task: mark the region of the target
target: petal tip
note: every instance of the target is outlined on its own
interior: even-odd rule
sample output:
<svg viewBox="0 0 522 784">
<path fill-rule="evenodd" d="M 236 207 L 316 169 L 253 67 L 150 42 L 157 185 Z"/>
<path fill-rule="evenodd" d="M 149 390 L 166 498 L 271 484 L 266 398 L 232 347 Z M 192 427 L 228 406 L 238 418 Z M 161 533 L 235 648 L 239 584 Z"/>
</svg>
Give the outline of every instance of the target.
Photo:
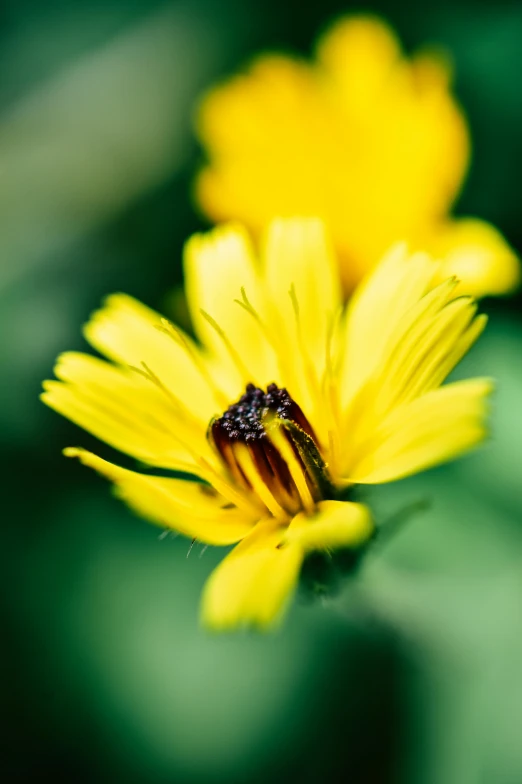
<svg viewBox="0 0 522 784">
<path fill-rule="evenodd" d="M 82 458 L 83 458 L 85 454 L 85 450 L 79 447 L 67 447 L 63 449 L 62 453 L 65 457 L 72 458 L 77 458 L 84 462 Z"/>
</svg>

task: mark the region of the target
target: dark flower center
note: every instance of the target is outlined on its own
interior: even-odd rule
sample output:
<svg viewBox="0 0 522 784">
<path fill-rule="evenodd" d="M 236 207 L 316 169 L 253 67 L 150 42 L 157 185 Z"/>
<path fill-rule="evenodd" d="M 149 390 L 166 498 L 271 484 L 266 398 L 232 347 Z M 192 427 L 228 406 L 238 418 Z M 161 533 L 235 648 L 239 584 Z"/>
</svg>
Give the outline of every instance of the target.
<svg viewBox="0 0 522 784">
<path fill-rule="evenodd" d="M 294 514 L 303 507 L 303 481 L 296 481 L 296 472 L 304 478 L 307 499 L 305 507 L 327 497 L 332 497 L 332 489 L 314 430 L 302 410 L 286 390 L 273 383 L 268 385 L 266 391 L 250 383 L 237 402 L 231 405 L 222 416 L 212 421 L 209 428 L 209 437 L 228 469 L 239 483 L 253 491 L 259 490 L 259 479 L 278 505 L 287 513 Z M 254 482 L 251 470 L 252 465 L 255 471 Z"/>
<path fill-rule="evenodd" d="M 266 430 L 263 425 L 263 419 L 269 411 L 280 419 L 291 420 L 300 426 L 310 437 L 314 438 L 313 430 L 302 411 L 289 394 L 285 388 L 280 388 L 274 383 L 268 385 L 266 392 L 252 384 L 248 384 L 245 392 L 237 402 L 229 407 L 219 419 L 214 420 L 211 426 L 212 435 L 218 449 L 220 443 L 242 442 L 247 443 L 267 438 Z"/>
</svg>

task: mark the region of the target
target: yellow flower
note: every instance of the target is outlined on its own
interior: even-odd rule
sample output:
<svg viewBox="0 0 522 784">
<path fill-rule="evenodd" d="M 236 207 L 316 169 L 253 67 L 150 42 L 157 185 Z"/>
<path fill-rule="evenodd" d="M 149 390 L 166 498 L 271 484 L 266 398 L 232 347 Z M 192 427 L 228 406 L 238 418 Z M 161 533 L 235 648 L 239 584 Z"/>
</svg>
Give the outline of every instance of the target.
<svg viewBox="0 0 522 784">
<path fill-rule="evenodd" d="M 123 294 L 112 295 L 84 328 L 87 340 L 111 361 L 79 353 L 63 353 L 56 366 L 57 381 L 45 381 L 43 401 L 102 440 L 149 466 L 190 474 L 186 479 L 136 472 L 112 464 L 78 448 L 65 450 L 114 482 L 118 495 L 145 518 L 210 545 L 237 545 L 212 574 L 203 592 L 202 613 L 205 624 L 216 629 L 253 624 L 263 628 L 278 618 L 297 581 L 303 559 L 310 551 L 362 546 L 375 531 L 368 509 L 354 500 L 357 484 L 387 483 L 459 455 L 482 440 L 490 381 L 479 378 L 438 387 L 483 330 L 485 320 L 469 297 L 453 298 L 456 282 L 450 279 L 430 290 L 437 265 L 424 254 L 409 255 L 403 245 L 392 250 L 354 296 L 347 310 L 342 307 L 335 258 L 320 220 L 296 219 L 275 221 L 267 233 L 259 260 L 242 228 L 225 227 L 191 238 L 185 249 L 186 294 L 199 344 L 143 305 Z"/>
<path fill-rule="evenodd" d="M 504 293 L 514 288 L 520 279 L 519 263 L 512 249 L 492 226 L 475 218 L 451 219 L 448 214 L 468 168 L 469 140 L 465 120 L 451 93 L 448 63 L 440 55 L 423 53 L 406 60 L 392 31 L 378 18 L 356 16 L 339 20 L 318 42 L 316 62 L 312 64 L 282 55 L 261 55 L 246 72 L 211 90 L 201 103 L 196 126 L 210 161 L 196 177 L 196 197 L 204 212 L 213 220 L 239 219 L 257 234 L 273 217 L 318 216 L 325 220 L 335 241 L 346 291 L 350 291 L 393 242 L 406 240 L 412 248 L 426 250 L 441 260 L 440 281 L 455 273 L 462 282 L 462 290 L 475 296 Z"/>
</svg>

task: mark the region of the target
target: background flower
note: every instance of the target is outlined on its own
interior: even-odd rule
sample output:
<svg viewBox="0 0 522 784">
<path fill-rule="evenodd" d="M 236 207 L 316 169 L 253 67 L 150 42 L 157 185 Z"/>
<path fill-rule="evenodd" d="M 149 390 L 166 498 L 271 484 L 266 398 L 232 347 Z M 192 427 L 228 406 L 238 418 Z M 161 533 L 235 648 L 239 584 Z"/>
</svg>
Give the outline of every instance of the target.
<svg viewBox="0 0 522 784">
<path fill-rule="evenodd" d="M 494 228 L 477 219 L 451 220 L 448 215 L 468 167 L 469 135 L 462 113 L 450 91 L 450 66 L 442 54 L 425 51 L 407 60 L 392 29 L 376 17 L 357 16 L 340 19 L 318 40 L 314 64 L 284 55 L 260 55 L 246 71 L 211 91 L 202 101 L 196 125 L 209 160 L 197 177 L 196 194 L 203 211 L 214 220 L 238 218 L 257 231 L 273 216 L 318 215 L 328 223 L 338 249 L 345 286 L 348 291 L 396 240 L 408 240 L 415 248 L 428 250 L 444 261 L 440 279 L 455 273 L 463 282 L 465 290 L 477 295 L 503 293 L 514 288 L 519 278 L 519 265 L 514 253 Z"/>
</svg>

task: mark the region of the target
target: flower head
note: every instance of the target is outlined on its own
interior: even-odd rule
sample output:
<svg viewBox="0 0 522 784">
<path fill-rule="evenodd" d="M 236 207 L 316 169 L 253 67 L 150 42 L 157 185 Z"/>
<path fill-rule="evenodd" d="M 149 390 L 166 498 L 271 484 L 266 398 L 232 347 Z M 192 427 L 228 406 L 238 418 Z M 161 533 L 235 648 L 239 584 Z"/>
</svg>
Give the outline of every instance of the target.
<svg viewBox="0 0 522 784">
<path fill-rule="evenodd" d="M 186 293 L 198 342 L 126 295 L 112 295 L 86 326 L 85 336 L 109 361 L 76 352 L 60 356 L 55 370 L 58 381 L 46 381 L 43 401 L 113 447 L 152 467 L 152 474 L 122 468 L 78 448 L 65 450 L 110 479 L 121 497 L 138 512 L 156 523 L 211 545 L 236 545 L 211 576 L 203 594 L 202 617 L 211 628 L 226 628 L 244 624 L 265 627 L 278 617 L 297 580 L 303 560 L 308 552 L 360 547 L 371 537 L 374 527 L 367 507 L 354 500 L 358 484 L 388 482 L 460 455 L 483 439 L 489 380 L 477 379 L 439 386 L 483 330 L 485 320 L 469 297 L 454 298 L 455 280 L 432 286 L 438 267 L 426 254 L 409 255 L 403 245 L 392 250 L 354 296 L 347 310 L 342 305 L 334 255 L 318 219 L 274 221 L 258 257 L 241 227 L 225 227 L 190 239 L 185 252 Z M 153 475 L 155 467 L 182 472 L 185 478 Z"/>
<path fill-rule="evenodd" d="M 516 286 L 520 275 L 517 257 L 502 237 L 491 225 L 474 218 L 453 220 L 447 215 L 462 183 L 469 161 L 469 139 L 465 120 L 450 91 L 449 66 L 441 54 L 421 53 L 409 60 L 404 57 L 394 33 L 381 21 L 373 17 L 357 16 L 341 19 L 319 40 L 314 64 L 283 55 L 259 56 L 247 71 L 211 90 L 201 103 L 196 127 L 210 160 L 196 178 L 196 197 L 204 212 L 213 220 L 239 219 L 258 234 L 273 216 L 316 215 L 324 219 L 331 231 L 339 257 L 345 289 L 350 292 L 393 242 L 405 240 L 414 248 L 427 250 L 440 261 L 439 282 L 454 274 L 462 281 L 461 291 L 478 296 L 503 293 Z"/>
</svg>

